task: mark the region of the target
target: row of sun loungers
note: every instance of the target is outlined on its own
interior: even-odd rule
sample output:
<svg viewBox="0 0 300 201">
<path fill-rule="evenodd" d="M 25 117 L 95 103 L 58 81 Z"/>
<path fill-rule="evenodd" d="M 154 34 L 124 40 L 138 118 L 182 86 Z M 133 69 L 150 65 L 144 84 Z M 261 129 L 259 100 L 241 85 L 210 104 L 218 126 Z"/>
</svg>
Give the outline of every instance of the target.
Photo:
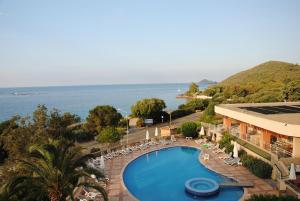
<svg viewBox="0 0 300 201">
<path fill-rule="evenodd" d="M 228 154 L 225 153 L 225 147 L 221 149 L 219 148 L 219 144 L 207 143 L 205 139 L 197 139 L 199 140 L 195 140 L 195 141 L 197 144 L 205 146 L 208 149 L 213 153 L 218 155 L 221 154 L 223 154 L 217 158 L 224 160 L 224 162 L 225 164 L 233 166 L 234 165 L 241 165 L 240 158 L 233 158 L 232 156 L 232 152 L 231 152 Z M 209 154 L 204 154 L 203 158 L 205 159 L 203 160 L 209 160 Z"/>
<path fill-rule="evenodd" d="M 136 145 L 121 149 L 122 150 L 110 151 L 110 150 L 104 155 L 104 159 L 108 160 L 110 159 L 124 155 L 127 155 L 135 151 L 140 151 L 145 150 L 152 146 L 163 145 L 168 145 L 173 143 L 177 141 L 176 140 L 175 136 L 171 136 L 171 139 L 169 140 L 162 139 L 162 140 L 157 141 L 153 139 L 151 141 L 143 142 L 139 143 L 141 144 L 136 144 Z"/>
</svg>

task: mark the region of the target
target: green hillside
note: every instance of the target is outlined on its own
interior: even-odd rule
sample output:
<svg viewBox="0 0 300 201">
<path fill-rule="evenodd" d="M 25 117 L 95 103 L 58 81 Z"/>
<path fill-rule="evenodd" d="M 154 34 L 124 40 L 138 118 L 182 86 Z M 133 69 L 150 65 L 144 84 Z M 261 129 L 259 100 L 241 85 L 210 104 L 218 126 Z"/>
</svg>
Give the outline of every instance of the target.
<svg viewBox="0 0 300 201">
<path fill-rule="evenodd" d="M 296 79 L 300 80 L 300 65 L 283 62 L 277 61 L 270 61 L 261 64 L 252 68 L 238 73 L 232 76 L 231 76 L 220 83 L 222 85 L 233 85 L 231 84 L 237 85 L 237 84 L 241 85 L 245 85 L 249 83 L 253 83 L 257 84 L 257 83 L 264 86 L 273 85 L 274 83 L 278 83 L 280 85 L 286 81 L 289 80 L 296 80 Z"/>
<path fill-rule="evenodd" d="M 277 61 L 268 61 L 270 62 L 263 63 L 248 70 L 243 71 L 229 77 L 221 82 L 215 86 L 208 89 L 203 92 L 207 95 L 210 95 L 220 102 L 272 102 L 288 100 L 289 101 L 295 101 L 300 100 L 300 65 Z"/>
</svg>

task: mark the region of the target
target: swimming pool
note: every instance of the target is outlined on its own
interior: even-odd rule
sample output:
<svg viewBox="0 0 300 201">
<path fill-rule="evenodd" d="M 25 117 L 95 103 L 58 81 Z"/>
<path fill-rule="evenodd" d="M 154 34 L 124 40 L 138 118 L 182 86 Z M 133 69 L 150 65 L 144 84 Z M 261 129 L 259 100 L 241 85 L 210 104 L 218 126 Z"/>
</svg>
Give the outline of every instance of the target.
<svg viewBox="0 0 300 201">
<path fill-rule="evenodd" d="M 221 188 L 219 194 L 209 197 L 196 198 L 191 196 L 185 192 L 185 182 L 191 178 L 200 177 L 208 178 L 220 183 L 226 181 L 231 181 L 231 180 L 208 169 L 199 162 L 198 157 L 200 153 L 199 149 L 188 147 L 172 147 L 148 153 L 139 157 L 128 164 L 123 173 L 123 180 L 125 185 L 131 194 L 141 201 L 194 201 L 198 200 L 205 201 L 237 201 L 243 196 L 243 189 L 235 187 L 233 188 Z"/>
</svg>

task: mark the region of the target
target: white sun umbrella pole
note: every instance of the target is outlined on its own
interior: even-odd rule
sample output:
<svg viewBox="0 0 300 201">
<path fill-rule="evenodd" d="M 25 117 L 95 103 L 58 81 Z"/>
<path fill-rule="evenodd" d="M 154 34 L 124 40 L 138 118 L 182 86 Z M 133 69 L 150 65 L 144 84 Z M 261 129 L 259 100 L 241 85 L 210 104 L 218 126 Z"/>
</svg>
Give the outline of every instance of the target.
<svg viewBox="0 0 300 201">
<path fill-rule="evenodd" d="M 233 156 L 234 158 L 238 158 L 238 151 L 237 142 L 234 142 Z"/>
<path fill-rule="evenodd" d="M 155 137 L 158 137 L 158 128 L 156 126 L 155 131 Z"/>
<path fill-rule="evenodd" d="M 149 131 L 147 129 L 146 134 L 146 140 L 148 141 L 150 138 Z"/>
<path fill-rule="evenodd" d="M 105 165 L 104 156 L 101 156 L 100 159 L 100 169 L 104 170 L 105 169 Z"/>
<path fill-rule="evenodd" d="M 296 180 L 296 174 L 295 167 L 294 163 L 291 163 L 291 166 L 289 176 L 289 180 Z"/>
</svg>

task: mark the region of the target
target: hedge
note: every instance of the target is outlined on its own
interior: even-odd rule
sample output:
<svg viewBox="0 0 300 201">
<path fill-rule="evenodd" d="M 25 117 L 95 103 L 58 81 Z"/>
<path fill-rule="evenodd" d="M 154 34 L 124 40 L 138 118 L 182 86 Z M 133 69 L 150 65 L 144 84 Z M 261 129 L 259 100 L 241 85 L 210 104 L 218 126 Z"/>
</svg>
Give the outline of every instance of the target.
<svg viewBox="0 0 300 201">
<path fill-rule="evenodd" d="M 249 201 L 298 201 L 300 200 L 295 197 L 287 195 L 282 195 L 278 196 L 272 195 L 253 195 L 248 199 L 246 200 Z"/>
<path fill-rule="evenodd" d="M 259 159 L 249 155 L 243 150 L 239 152 L 239 157 L 240 157 L 243 164 L 248 170 L 258 177 L 265 179 L 267 179 L 271 178 L 272 172 L 273 167 L 269 164 Z"/>
</svg>

